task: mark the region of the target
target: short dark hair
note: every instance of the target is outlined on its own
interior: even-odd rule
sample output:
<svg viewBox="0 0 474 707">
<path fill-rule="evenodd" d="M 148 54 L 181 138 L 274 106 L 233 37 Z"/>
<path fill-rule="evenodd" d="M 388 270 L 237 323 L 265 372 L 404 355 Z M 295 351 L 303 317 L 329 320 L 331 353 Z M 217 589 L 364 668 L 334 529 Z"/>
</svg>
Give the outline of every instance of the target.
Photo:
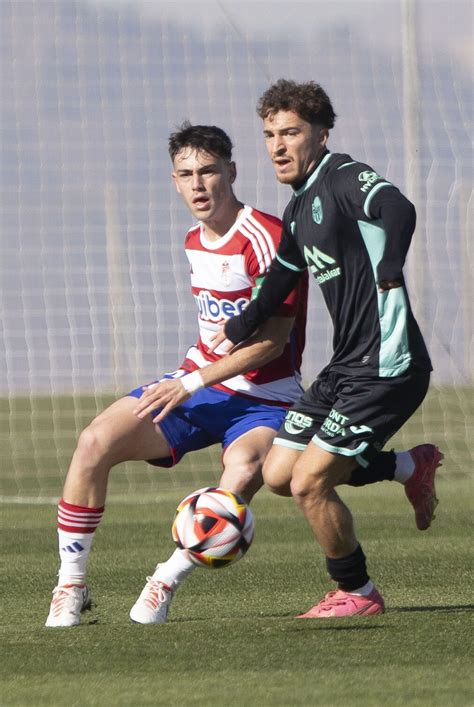
<svg viewBox="0 0 474 707">
<path fill-rule="evenodd" d="M 329 97 L 321 86 L 313 81 L 298 83 L 292 80 L 280 79 L 263 93 L 257 105 L 257 114 L 263 119 L 281 110 L 286 111 L 292 111 L 298 114 L 300 118 L 312 124 L 321 125 L 329 129 L 334 127 L 336 116 Z"/>
<path fill-rule="evenodd" d="M 192 125 L 189 121 L 185 121 L 179 126 L 177 130 L 170 135 L 168 143 L 171 160 L 173 161 L 177 153 L 184 148 L 188 147 L 199 151 L 203 151 L 223 159 L 229 163 L 232 159 L 232 151 L 233 147 L 231 139 L 221 128 L 211 125 Z"/>
</svg>

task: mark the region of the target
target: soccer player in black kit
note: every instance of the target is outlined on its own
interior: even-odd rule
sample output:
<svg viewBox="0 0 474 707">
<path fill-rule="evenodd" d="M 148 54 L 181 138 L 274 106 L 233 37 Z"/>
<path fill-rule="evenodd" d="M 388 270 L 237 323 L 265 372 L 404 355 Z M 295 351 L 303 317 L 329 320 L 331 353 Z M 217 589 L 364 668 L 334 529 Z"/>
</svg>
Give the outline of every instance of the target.
<svg viewBox="0 0 474 707">
<path fill-rule="evenodd" d="M 367 574 L 366 558 L 355 535 L 351 513 L 334 489 L 341 484 L 361 485 L 394 477 L 399 455 L 404 467 L 405 493 L 415 509 L 416 526 L 423 531 L 430 526 L 437 503 L 434 482 L 435 472 L 443 456 L 435 445 L 423 444 L 401 455 L 381 449 L 421 404 L 426 394 L 432 369 L 428 353 L 410 306 L 402 270 L 415 226 L 415 208 L 401 192 L 366 164 L 354 160 L 349 155 L 330 152 L 326 146 L 336 116 L 327 93 L 315 82 L 301 83 L 280 79 L 263 94 L 258 105 L 268 151 L 279 182 L 290 185 L 294 192 L 283 216 L 283 234 L 279 249 L 259 293 L 241 315 L 228 320 L 212 346 L 218 346 L 224 338 L 237 345 L 269 318 L 307 268 L 320 286 L 334 326 L 333 358 L 287 415 L 264 465 L 264 482 L 274 493 L 293 496 L 302 510 L 324 552 L 329 575 L 339 586 L 299 618 L 321 618 L 384 613 L 384 601 Z"/>
</svg>

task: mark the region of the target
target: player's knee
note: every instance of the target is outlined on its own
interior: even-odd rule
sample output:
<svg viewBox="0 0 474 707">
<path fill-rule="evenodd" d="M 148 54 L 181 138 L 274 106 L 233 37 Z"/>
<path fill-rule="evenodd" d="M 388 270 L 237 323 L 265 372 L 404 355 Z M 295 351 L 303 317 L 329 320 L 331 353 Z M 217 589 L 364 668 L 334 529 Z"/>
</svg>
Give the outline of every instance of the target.
<svg viewBox="0 0 474 707">
<path fill-rule="evenodd" d="M 258 458 L 253 459 L 242 460 L 238 463 L 226 466 L 219 485 L 241 496 L 248 504 L 255 494 L 263 485 L 262 472 L 262 461 Z"/>
<path fill-rule="evenodd" d="M 324 498 L 334 487 L 329 470 L 324 467 L 309 469 L 303 460 L 295 464 L 292 475 L 290 487 L 292 496 L 297 500 L 303 500 L 309 498 L 313 501 Z"/>
<path fill-rule="evenodd" d="M 245 500 L 248 505 L 255 495 L 263 485 L 261 474 L 249 477 L 245 479 L 240 479 L 236 485 L 235 483 L 235 488 L 231 490 Z"/>
<path fill-rule="evenodd" d="M 74 454 L 75 462 L 84 470 L 97 468 L 110 457 L 112 444 L 109 436 L 103 426 L 98 424 L 91 424 L 82 431 L 79 437 L 76 449 Z"/>
<path fill-rule="evenodd" d="M 272 493 L 283 496 L 291 496 L 290 482 L 291 478 L 291 469 L 287 465 L 276 462 L 270 459 L 265 462 L 263 469 L 263 479 L 266 486 Z"/>
</svg>

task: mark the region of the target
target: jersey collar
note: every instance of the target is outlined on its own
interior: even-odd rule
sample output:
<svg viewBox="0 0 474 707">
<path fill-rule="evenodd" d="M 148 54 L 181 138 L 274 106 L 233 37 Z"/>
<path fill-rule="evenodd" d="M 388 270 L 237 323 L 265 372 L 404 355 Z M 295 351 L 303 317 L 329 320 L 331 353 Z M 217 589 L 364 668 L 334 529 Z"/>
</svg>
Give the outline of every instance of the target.
<svg viewBox="0 0 474 707">
<path fill-rule="evenodd" d="M 206 236 L 204 231 L 203 224 L 199 221 L 200 233 L 200 242 L 203 247 L 209 250 L 217 250 L 221 248 L 231 240 L 234 235 L 240 228 L 252 212 L 252 207 L 244 204 L 243 205 L 242 211 L 227 233 L 222 236 L 217 240 L 209 240 Z"/>
<path fill-rule="evenodd" d="M 300 188 L 294 190 L 294 196 L 299 196 L 304 192 L 314 183 L 318 176 L 323 165 L 327 163 L 331 156 L 330 151 L 326 152 L 321 160 L 307 179 Z"/>
</svg>

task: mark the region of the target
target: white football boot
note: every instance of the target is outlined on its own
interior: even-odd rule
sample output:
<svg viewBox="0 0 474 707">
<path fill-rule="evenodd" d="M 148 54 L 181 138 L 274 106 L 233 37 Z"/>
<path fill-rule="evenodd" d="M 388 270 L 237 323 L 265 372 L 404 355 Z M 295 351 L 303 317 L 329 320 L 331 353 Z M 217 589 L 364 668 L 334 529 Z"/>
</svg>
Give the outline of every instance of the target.
<svg viewBox="0 0 474 707">
<path fill-rule="evenodd" d="M 72 627 L 80 624 L 80 615 L 82 611 L 90 608 L 91 604 L 91 596 L 87 585 L 69 585 L 56 586 L 53 591 L 53 598 L 51 602 L 49 614 L 45 624 L 46 627 Z"/>
<path fill-rule="evenodd" d="M 132 622 L 142 624 L 164 624 L 167 619 L 170 604 L 173 597 L 173 591 L 169 586 L 151 577 L 147 577 L 147 582 L 138 599 L 130 611 L 129 615 Z"/>
</svg>

